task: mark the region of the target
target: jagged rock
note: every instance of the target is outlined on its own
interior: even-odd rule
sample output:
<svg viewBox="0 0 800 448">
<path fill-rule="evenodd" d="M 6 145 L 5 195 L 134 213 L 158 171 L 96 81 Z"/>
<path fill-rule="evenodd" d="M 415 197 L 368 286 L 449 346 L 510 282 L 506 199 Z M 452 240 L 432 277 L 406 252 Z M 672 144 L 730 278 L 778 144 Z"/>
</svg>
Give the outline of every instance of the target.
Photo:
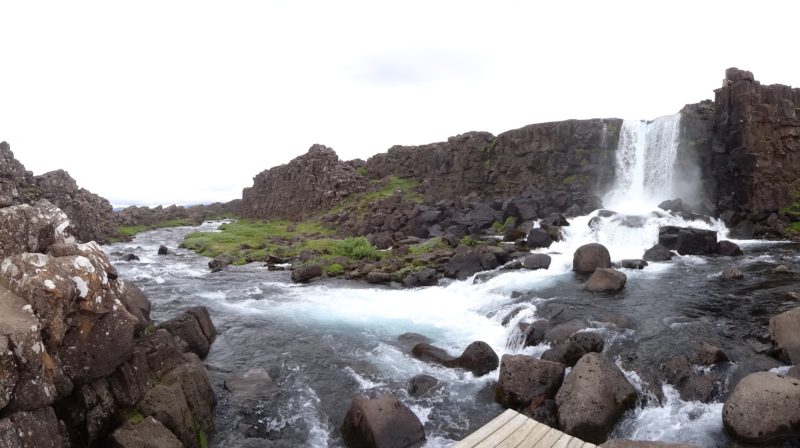
<svg viewBox="0 0 800 448">
<path fill-rule="evenodd" d="M 551 263 L 551 256 L 544 254 L 533 254 L 525 257 L 522 263 L 522 267 L 526 269 L 536 270 L 539 269 L 548 269 Z"/>
<path fill-rule="evenodd" d="M 687 227 L 667 226 L 659 228 L 659 238 L 658 243 L 670 250 L 675 250 L 682 255 L 703 255 L 716 253 L 717 249 L 717 233 L 714 231 Z"/>
<path fill-rule="evenodd" d="M 780 357 L 784 360 L 793 364 L 800 364 L 800 307 L 797 307 L 773 317 L 770 319 L 769 328 L 770 337 Z"/>
<path fill-rule="evenodd" d="M 445 365 L 451 362 L 455 358 L 448 354 L 444 349 L 437 347 L 425 342 L 421 342 L 414 346 L 411 352 L 412 356 L 422 361 Z"/>
<path fill-rule="evenodd" d="M 130 253 L 123 257 L 123 260 L 126 261 L 130 262 L 131 261 L 140 261 L 140 259 L 137 255 Z"/>
<path fill-rule="evenodd" d="M 738 280 L 744 278 L 744 274 L 735 267 L 729 266 L 722 271 L 721 276 L 722 278 L 732 280 Z"/>
<path fill-rule="evenodd" d="M 378 398 L 371 400 L 364 397 L 354 397 L 341 428 L 342 436 L 346 445 L 351 448 L 416 448 L 422 446 L 426 440 L 423 425 L 412 411 L 396 398 L 388 394 L 384 394 Z"/>
<path fill-rule="evenodd" d="M 0 209 L 0 260 L 9 256 L 27 252 L 44 253 L 49 246 L 56 243 L 63 243 L 72 240 L 67 230 L 70 224 L 66 215 L 59 209 L 47 201 L 40 201 L 33 205 L 19 205 Z"/>
<path fill-rule="evenodd" d="M 575 365 L 587 352 L 580 344 L 572 341 L 568 341 L 550 348 L 540 355 L 542 360 L 549 361 L 565 365 L 569 367 L 574 367 Z"/>
<path fill-rule="evenodd" d="M 558 227 L 569 226 L 569 223 L 563 214 L 558 213 L 554 213 L 541 220 L 539 224 L 541 228 L 547 229 L 547 228 L 555 226 Z"/>
<path fill-rule="evenodd" d="M 436 270 L 431 268 L 423 268 L 421 271 L 408 274 L 403 280 L 403 285 L 408 288 L 412 287 L 427 286 L 435 286 L 438 281 L 438 274 Z"/>
<path fill-rule="evenodd" d="M 165 330 L 174 336 L 181 339 L 187 345 L 187 349 L 192 352 L 201 357 L 205 357 L 208 353 L 211 345 L 216 335 L 216 331 L 211 323 L 206 307 L 197 307 L 160 324 L 155 328 Z"/>
<path fill-rule="evenodd" d="M 644 260 L 638 259 L 625 259 L 620 261 L 620 267 L 628 269 L 636 269 L 640 270 L 648 266 L 648 262 Z"/>
<path fill-rule="evenodd" d="M 657 244 L 644 252 L 643 258 L 644 260 L 652 262 L 669 261 L 674 257 L 674 253 L 664 246 L 660 244 Z"/>
<path fill-rule="evenodd" d="M 67 446 L 68 439 L 62 432 L 57 418 L 52 407 L 43 407 L 34 411 L 28 412 L 24 411 L 11 414 L 0 420 L 0 445 L 4 448 L 62 448 Z"/>
<path fill-rule="evenodd" d="M 151 303 L 144 295 L 140 289 L 134 283 L 124 283 L 123 293 L 120 299 L 126 310 L 137 319 L 138 323 L 134 329 L 137 333 L 144 329 L 150 322 Z"/>
<path fill-rule="evenodd" d="M 168 255 L 169 253 L 169 249 L 164 245 L 160 245 L 157 252 L 158 255 Z"/>
<path fill-rule="evenodd" d="M 524 231 L 514 228 L 510 228 L 512 229 L 507 229 L 504 233 L 503 237 L 503 241 L 511 242 L 515 242 L 526 238 L 526 234 Z"/>
<path fill-rule="evenodd" d="M 545 335 L 548 329 L 548 322 L 543 319 L 534 322 L 529 326 L 525 332 L 525 339 L 524 346 L 534 346 L 538 345 L 544 341 Z"/>
<path fill-rule="evenodd" d="M 527 355 L 503 355 L 500 364 L 500 370 L 498 384 L 495 391 L 495 400 L 504 407 L 519 410 L 525 409 L 533 402 L 539 402 L 545 399 L 553 399 L 562 383 L 566 366 L 560 363 L 537 359 Z"/>
<path fill-rule="evenodd" d="M 612 268 L 597 268 L 592 274 L 586 283 L 585 288 L 590 291 L 597 292 L 614 292 L 622 290 L 625 286 L 627 278 L 626 274 Z"/>
<path fill-rule="evenodd" d="M 157 420 L 152 417 L 146 417 L 140 423 L 127 422 L 122 426 L 114 431 L 109 440 L 111 448 L 184 448 L 183 443 L 170 431 L 166 428 Z"/>
<path fill-rule="evenodd" d="M 575 251 L 573 259 L 573 271 L 582 274 L 591 274 L 598 268 L 611 268 L 610 255 L 608 251 L 603 245 L 596 243 L 590 243 L 580 247 Z"/>
<path fill-rule="evenodd" d="M 310 281 L 315 278 L 322 276 L 322 269 L 319 265 L 313 264 L 309 264 L 296 267 L 292 270 L 291 278 L 293 282 L 300 283 L 306 283 Z"/>
<path fill-rule="evenodd" d="M 366 186 L 366 179 L 358 174 L 354 167 L 340 160 L 333 149 L 320 145 L 313 145 L 306 154 L 296 158 L 285 165 L 278 166 L 262 172 L 253 178 L 253 186 L 245 189 L 242 196 L 241 213 L 247 217 L 265 219 L 281 218 L 298 220 L 318 211 L 326 211 L 350 195 L 364 190 Z"/>
<path fill-rule="evenodd" d="M 684 211 L 684 205 L 682 199 L 678 198 L 672 200 L 666 200 L 660 203 L 658 207 L 664 210 L 676 212 L 680 212 Z"/>
<path fill-rule="evenodd" d="M 750 375 L 741 380 L 725 403 L 722 412 L 723 424 L 726 431 L 737 440 L 747 443 L 761 444 L 776 443 L 800 431 L 800 408 L 797 404 L 800 400 L 800 380 L 766 372 L 758 372 Z"/>
<path fill-rule="evenodd" d="M 566 378 L 555 398 L 558 409 L 558 418 L 561 429 L 571 435 L 592 443 L 601 443 L 606 440 L 610 431 L 624 412 L 635 404 L 636 392 L 616 365 L 601 354 L 589 353 L 580 360 Z"/>
<path fill-rule="evenodd" d="M 716 251 L 719 255 L 728 256 L 739 256 L 743 254 L 743 253 L 739 246 L 731 241 L 723 240 L 718 242 Z"/>
<path fill-rule="evenodd" d="M 575 333 L 569 337 L 569 341 L 579 344 L 587 353 L 592 352 L 602 352 L 604 348 L 604 340 L 601 334 L 591 331 L 582 331 Z"/>
<path fill-rule="evenodd" d="M 233 257 L 226 255 L 222 255 L 215 258 L 208 262 L 208 266 L 213 272 L 217 272 L 223 270 L 233 262 Z"/>
<path fill-rule="evenodd" d="M 739 362 L 736 368 L 730 376 L 727 386 L 728 390 L 732 392 L 732 391 L 743 378 L 753 373 L 761 371 L 767 371 L 781 366 L 781 364 L 773 358 L 768 356 L 756 354 L 749 357 Z"/>
<path fill-rule="evenodd" d="M 528 234 L 527 239 L 527 243 L 528 247 L 532 249 L 541 248 L 548 248 L 552 244 L 553 240 L 545 229 L 540 228 L 536 228 L 531 230 Z"/>
<path fill-rule="evenodd" d="M 416 397 L 422 396 L 432 389 L 438 385 L 438 379 L 429 375 L 421 374 L 413 377 L 410 382 L 409 393 L 411 396 Z"/>
</svg>

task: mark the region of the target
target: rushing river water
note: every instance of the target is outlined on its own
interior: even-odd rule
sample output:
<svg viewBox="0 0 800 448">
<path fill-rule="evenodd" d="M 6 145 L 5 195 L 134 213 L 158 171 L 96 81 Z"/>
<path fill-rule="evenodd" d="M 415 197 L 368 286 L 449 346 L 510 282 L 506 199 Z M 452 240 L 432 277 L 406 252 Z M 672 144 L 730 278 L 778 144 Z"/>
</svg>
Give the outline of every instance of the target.
<svg viewBox="0 0 800 448">
<path fill-rule="evenodd" d="M 343 280 L 318 281 L 308 285 L 291 284 L 289 272 L 271 272 L 257 263 L 210 273 L 206 258 L 176 247 L 191 228 L 164 229 L 143 233 L 130 242 L 105 247 L 123 276 L 136 282 L 153 302 L 153 318 L 160 322 L 191 306 L 206 305 L 220 333 L 206 361 L 211 379 L 218 394 L 216 446 L 319 447 L 342 446 L 338 428 L 354 395 L 390 392 L 406 403 L 425 425 L 429 448 L 448 446 L 489 421 L 503 410 L 493 401 L 497 371 L 476 379 L 469 373 L 428 364 L 409 357 L 410 345 L 397 337 L 407 332 L 420 333 L 455 355 L 475 340 L 488 342 L 498 354 L 521 353 L 539 356 L 548 346 L 522 347 L 517 323 L 546 318 L 558 322 L 582 318 L 606 339 L 605 353 L 619 365 L 640 393 L 640 403 L 617 424 L 613 436 L 633 439 L 692 442 L 705 447 L 728 446 L 730 441 L 723 432 L 721 414 L 727 380 L 743 361 L 769 349 L 768 318 L 799 304 L 786 294 L 797 286 L 796 274 L 772 273 L 779 264 L 800 273 L 800 245 L 782 242 L 738 241 L 745 253 L 741 258 L 680 256 L 669 262 L 653 263 L 643 270 L 624 270 L 628 277 L 626 289 L 614 295 L 588 293 L 582 287 L 585 280 L 571 272 L 573 252 L 582 244 L 599 241 L 609 249 L 613 261 L 639 257 L 656 242 L 660 225 L 690 226 L 715 230 L 721 240 L 728 236 L 724 225 L 712 219 L 689 221 L 668 214 L 653 205 L 675 192 L 673 169 L 680 116 L 668 116 L 651 122 L 625 121 L 618 156 L 618 183 L 604 201 L 620 215 L 602 217 L 599 212 L 571 219 L 564 229 L 564 240 L 537 251 L 550 254 L 553 262 L 547 271 L 505 271 L 480 283 L 471 279 L 411 290 L 374 286 Z M 684 402 L 673 387 L 661 384 L 660 364 L 704 341 L 722 348 L 733 361 L 718 367 L 724 384 L 714 403 Z M 278 386 L 255 402 L 237 402 L 223 387 L 225 379 L 242 374 L 253 368 L 264 368 Z M 424 372 L 440 381 L 434 392 L 415 399 L 407 393 L 409 379 Z M 719 273 L 732 264 L 745 274 L 743 280 L 725 280 Z M 156 256 L 160 243 L 172 248 L 169 256 Z M 138 254 L 140 261 L 118 261 L 126 253 Z M 214 230 L 218 223 L 205 223 L 198 230 Z"/>
<path fill-rule="evenodd" d="M 546 346 L 522 348 L 513 343 L 517 321 L 557 315 L 557 319 L 587 318 L 607 339 L 606 353 L 620 364 L 645 398 L 654 394 L 646 378 L 658 376 L 658 364 L 703 340 L 719 346 L 736 362 L 765 349 L 769 317 L 798 304 L 784 295 L 797 285 L 795 276 L 770 273 L 780 263 L 800 271 L 800 253 L 796 244 L 754 241 L 740 242 L 746 255 L 739 258 L 685 256 L 666 263 L 653 263 L 642 271 L 625 270 L 629 284 L 621 293 L 612 296 L 588 294 L 571 270 L 572 242 L 556 243 L 548 251 L 554 259 L 549 270 L 508 272 L 476 285 L 472 279 L 443 286 L 408 290 L 376 287 L 348 281 L 327 281 L 301 286 L 291 284 L 288 272 L 270 272 L 258 264 L 234 267 L 212 274 L 206 266 L 209 259 L 176 248 L 190 227 L 151 231 L 137 236 L 132 242 L 106 246 L 112 260 L 127 252 L 137 254 L 141 261 L 115 263 L 123 275 L 140 285 L 153 303 L 153 318 L 158 321 L 174 316 L 179 310 L 196 305 L 207 305 L 220 333 L 207 360 L 210 376 L 220 398 L 217 414 L 216 446 L 341 446 L 338 430 L 353 394 L 374 395 L 387 390 L 402 398 L 425 424 L 430 447 L 445 446 L 474 430 L 501 412 L 492 395 L 497 372 L 475 379 L 471 374 L 419 362 L 408 355 L 409 348 L 396 338 L 407 331 L 423 334 L 453 353 L 460 353 L 471 341 L 485 340 L 499 353 L 541 354 Z M 652 440 L 691 441 L 704 446 L 727 446 L 721 423 L 721 402 L 709 404 L 682 401 L 670 386 L 663 386 L 661 401 L 647 400 L 619 424 L 615 435 Z M 268 399 L 254 406 L 233 402 L 223 387 L 224 378 L 263 366 L 279 387 Z M 611 222 L 600 241 L 609 246 L 613 260 L 629 256 L 613 242 L 646 231 L 648 225 L 634 230 Z M 408 380 L 418 373 L 428 373 L 441 381 L 435 393 L 417 399 L 407 395 Z M 574 240 L 594 237 L 585 217 L 573 219 L 569 228 Z M 612 316 L 625 316 L 635 323 L 635 329 L 622 329 L 598 322 Z M 742 281 L 720 279 L 719 272 L 734 262 L 746 276 Z M 158 257 L 156 248 L 163 243 L 174 249 L 174 254 Z M 521 307 L 506 327 L 502 318 Z M 735 370 L 735 362 L 726 366 L 726 375 Z M 218 223 L 208 223 L 200 229 L 212 230 Z M 640 248 L 629 251 L 642 255 Z"/>
</svg>

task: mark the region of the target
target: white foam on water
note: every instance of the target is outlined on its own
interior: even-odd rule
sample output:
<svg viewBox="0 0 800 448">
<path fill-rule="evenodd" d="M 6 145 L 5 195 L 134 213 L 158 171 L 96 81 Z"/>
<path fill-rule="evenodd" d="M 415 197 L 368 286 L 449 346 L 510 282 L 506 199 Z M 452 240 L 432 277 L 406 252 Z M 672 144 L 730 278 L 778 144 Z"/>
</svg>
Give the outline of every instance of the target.
<svg viewBox="0 0 800 448">
<path fill-rule="evenodd" d="M 664 404 L 657 404 L 635 409 L 632 413 L 628 413 L 614 431 L 614 436 L 634 440 L 685 443 L 692 443 L 706 447 L 717 446 L 723 438 L 721 421 L 723 403 L 712 403 L 708 404 L 681 400 L 678 391 L 669 385 L 664 385 L 662 389 L 664 394 Z"/>
<path fill-rule="evenodd" d="M 343 370 L 356 381 L 359 385 L 360 389 L 364 391 L 381 387 L 386 386 L 386 383 L 375 382 L 368 379 L 359 374 L 351 367 L 347 365 Z"/>
</svg>

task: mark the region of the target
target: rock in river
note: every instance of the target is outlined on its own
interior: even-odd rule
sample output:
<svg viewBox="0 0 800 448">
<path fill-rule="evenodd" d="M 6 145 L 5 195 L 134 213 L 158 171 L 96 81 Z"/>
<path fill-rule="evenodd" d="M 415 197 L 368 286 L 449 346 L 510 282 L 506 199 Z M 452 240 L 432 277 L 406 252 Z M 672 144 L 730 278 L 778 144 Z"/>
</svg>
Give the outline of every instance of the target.
<svg viewBox="0 0 800 448">
<path fill-rule="evenodd" d="M 596 243 L 589 243 L 578 248 L 574 254 L 573 261 L 573 271 L 583 274 L 591 274 L 598 268 L 611 268 L 610 255 L 608 251 L 603 245 Z"/>
<path fill-rule="evenodd" d="M 598 268 L 590 277 L 584 286 L 587 290 L 595 292 L 614 292 L 622 290 L 625 286 L 627 278 L 626 274 L 612 268 Z"/>
<path fill-rule="evenodd" d="M 742 442 L 758 444 L 776 443 L 800 431 L 800 380 L 768 372 L 758 372 L 745 377 L 737 386 L 724 405 L 722 415 L 724 428 L 732 436 Z"/>
<path fill-rule="evenodd" d="M 346 445 L 351 448 L 414 448 L 422 446 L 426 440 L 423 425 L 412 411 L 396 398 L 387 393 L 378 398 L 370 400 L 364 397 L 354 397 L 341 428 L 342 435 Z"/>
</svg>

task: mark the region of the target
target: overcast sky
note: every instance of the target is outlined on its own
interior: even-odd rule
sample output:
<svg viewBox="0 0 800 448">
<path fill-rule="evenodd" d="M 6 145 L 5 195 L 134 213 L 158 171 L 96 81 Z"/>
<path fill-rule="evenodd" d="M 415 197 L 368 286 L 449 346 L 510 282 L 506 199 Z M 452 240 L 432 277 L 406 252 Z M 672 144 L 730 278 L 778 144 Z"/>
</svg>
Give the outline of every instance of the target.
<svg viewBox="0 0 800 448">
<path fill-rule="evenodd" d="M 595 117 L 651 118 L 676 112 L 685 104 L 712 97 L 729 66 L 751 70 L 760 82 L 800 85 L 800 60 L 797 56 L 799 2 L 675 1 L 587 2 L 457 1 L 350 2 L 338 1 L 69 1 L 0 1 L 0 140 L 8 140 L 17 158 L 36 174 L 59 168 L 67 169 L 80 185 L 111 200 L 114 205 L 192 203 L 235 199 L 258 172 L 296 157 L 318 142 L 334 148 L 342 159 L 365 158 L 397 144 L 425 144 L 470 130 L 503 131 L 536 122 Z"/>
</svg>

